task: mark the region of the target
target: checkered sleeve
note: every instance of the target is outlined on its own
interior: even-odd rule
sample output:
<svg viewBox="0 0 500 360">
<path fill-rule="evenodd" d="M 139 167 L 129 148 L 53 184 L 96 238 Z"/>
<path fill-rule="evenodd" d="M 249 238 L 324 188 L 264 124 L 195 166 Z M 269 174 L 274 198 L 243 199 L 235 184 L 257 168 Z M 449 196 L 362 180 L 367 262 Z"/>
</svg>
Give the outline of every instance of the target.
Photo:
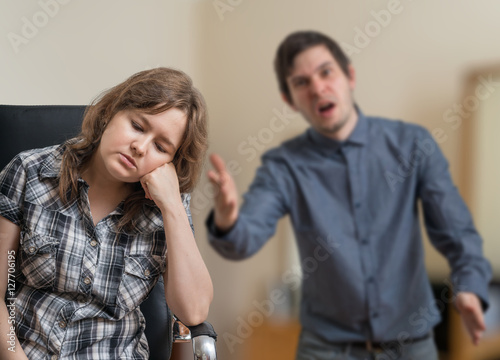
<svg viewBox="0 0 500 360">
<path fill-rule="evenodd" d="M 26 172 L 20 155 L 17 155 L 0 173 L 0 215 L 19 226 L 21 225 L 23 215 L 22 206 L 22 200 L 24 196 L 26 180 Z"/>
</svg>

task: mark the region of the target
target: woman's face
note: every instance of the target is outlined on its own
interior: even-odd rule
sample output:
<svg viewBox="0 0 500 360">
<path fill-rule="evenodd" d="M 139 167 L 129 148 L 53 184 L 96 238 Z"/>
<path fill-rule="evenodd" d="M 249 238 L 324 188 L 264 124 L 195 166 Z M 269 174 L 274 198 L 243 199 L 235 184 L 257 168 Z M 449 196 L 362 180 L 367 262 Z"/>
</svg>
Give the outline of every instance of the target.
<svg viewBox="0 0 500 360">
<path fill-rule="evenodd" d="M 111 120 L 103 133 L 100 144 L 97 150 L 95 159 L 100 171 L 104 176 L 108 176 L 111 180 L 129 183 L 138 182 L 140 178 L 160 166 L 172 161 L 176 152 L 180 145 L 186 128 L 187 118 L 184 112 L 176 108 L 172 108 L 161 113 L 152 115 L 136 110 L 126 110 L 118 112 Z"/>
</svg>

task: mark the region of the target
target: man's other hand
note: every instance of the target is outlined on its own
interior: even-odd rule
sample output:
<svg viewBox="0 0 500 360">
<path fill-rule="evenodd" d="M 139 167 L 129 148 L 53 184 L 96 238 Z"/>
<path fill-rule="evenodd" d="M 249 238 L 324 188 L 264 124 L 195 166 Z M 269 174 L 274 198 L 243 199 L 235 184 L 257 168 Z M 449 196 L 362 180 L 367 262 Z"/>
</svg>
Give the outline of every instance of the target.
<svg viewBox="0 0 500 360">
<path fill-rule="evenodd" d="M 481 302 L 476 294 L 468 292 L 458 292 L 455 303 L 457 309 L 460 314 L 467 331 L 474 345 L 478 345 L 480 340 L 486 329 Z"/>
</svg>

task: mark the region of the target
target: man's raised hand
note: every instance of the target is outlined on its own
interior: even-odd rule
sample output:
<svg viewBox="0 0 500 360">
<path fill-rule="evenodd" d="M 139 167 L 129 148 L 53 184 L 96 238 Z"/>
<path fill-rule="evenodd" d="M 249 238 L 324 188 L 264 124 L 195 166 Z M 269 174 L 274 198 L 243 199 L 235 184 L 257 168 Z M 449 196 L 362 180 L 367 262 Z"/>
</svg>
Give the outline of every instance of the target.
<svg viewBox="0 0 500 360">
<path fill-rule="evenodd" d="M 210 157 L 210 161 L 214 169 L 208 171 L 207 175 L 210 181 L 213 185 L 216 191 L 216 194 L 214 198 L 215 203 L 214 220 L 217 228 L 222 231 L 229 231 L 235 223 L 238 217 L 238 195 L 235 183 L 230 173 L 227 171 L 224 160 L 216 154 L 212 154 Z"/>
</svg>

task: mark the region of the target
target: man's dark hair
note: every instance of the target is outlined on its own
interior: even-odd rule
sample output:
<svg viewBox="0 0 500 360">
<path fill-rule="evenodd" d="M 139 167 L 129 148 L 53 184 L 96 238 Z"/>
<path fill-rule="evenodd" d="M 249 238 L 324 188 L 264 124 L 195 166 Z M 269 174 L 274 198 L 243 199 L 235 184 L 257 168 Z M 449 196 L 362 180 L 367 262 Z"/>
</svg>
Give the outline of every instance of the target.
<svg viewBox="0 0 500 360">
<path fill-rule="evenodd" d="M 274 65 L 280 90 L 286 97 L 289 102 L 292 103 L 290 91 L 286 80 L 289 75 L 292 68 L 295 57 L 300 53 L 314 46 L 323 45 L 328 49 L 346 76 L 350 77 L 348 67 L 350 63 L 349 59 L 337 43 L 329 37 L 321 33 L 313 31 L 300 31 L 288 35 L 282 42 L 278 48 L 275 59 Z"/>
</svg>

